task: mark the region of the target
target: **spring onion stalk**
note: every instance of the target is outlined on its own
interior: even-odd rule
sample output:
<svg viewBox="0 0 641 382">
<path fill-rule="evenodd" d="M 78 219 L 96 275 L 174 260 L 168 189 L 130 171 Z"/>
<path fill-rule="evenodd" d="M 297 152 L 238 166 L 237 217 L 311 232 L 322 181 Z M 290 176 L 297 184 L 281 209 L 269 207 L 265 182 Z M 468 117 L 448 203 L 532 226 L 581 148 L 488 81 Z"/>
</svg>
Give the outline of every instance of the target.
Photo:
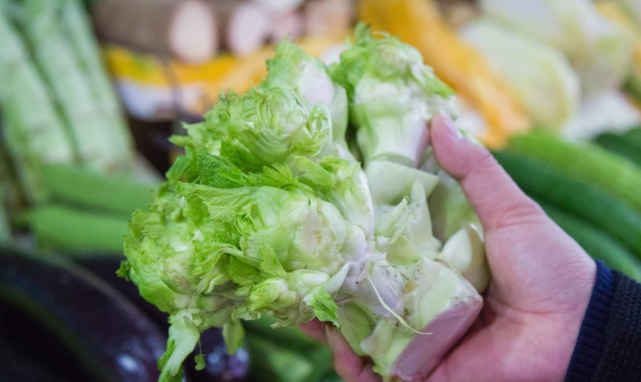
<svg viewBox="0 0 641 382">
<path fill-rule="evenodd" d="M 103 118 L 111 124 L 111 133 L 114 139 L 116 147 L 121 147 L 121 152 L 129 157 L 122 160 L 133 160 L 132 150 L 133 144 L 128 128 L 125 121 L 113 86 L 107 74 L 106 69 L 101 59 L 98 44 L 95 38 L 85 10 L 81 0 L 62 0 L 62 25 L 65 35 L 69 40 L 72 49 L 75 54 L 78 64 L 84 73 L 92 92 L 92 99 L 98 104 Z"/>
<path fill-rule="evenodd" d="M 48 163 L 74 163 L 74 151 L 63 122 L 59 117 L 46 87 L 37 69 L 32 63 L 21 38 L 7 17 L 7 7 L 0 8 L 0 82 L 0 106 L 3 122 L 3 139 L 18 171 L 25 192 L 31 201 L 40 201 L 45 198 L 40 182 L 40 165 Z"/>
<path fill-rule="evenodd" d="M 91 168 L 108 173 L 128 172 L 131 161 L 130 147 L 122 145 L 119 133 L 110 116 L 101 111 L 100 104 L 95 101 L 90 84 L 89 76 L 78 61 L 71 38 L 66 35 L 60 21 L 62 14 L 62 1 L 26 0 L 14 3 L 16 20 L 29 45 L 32 54 L 42 74 L 58 101 L 58 105 L 70 129 L 76 149 L 82 162 Z"/>
<path fill-rule="evenodd" d="M 98 211 L 109 214 L 120 216 L 125 219 L 129 218 L 134 209 L 145 209 L 151 201 L 152 189 L 151 185 L 137 182 L 127 177 L 110 176 L 99 174 L 93 171 L 76 166 L 62 165 L 49 165 L 42 168 L 43 185 L 52 201 Z"/>
</svg>

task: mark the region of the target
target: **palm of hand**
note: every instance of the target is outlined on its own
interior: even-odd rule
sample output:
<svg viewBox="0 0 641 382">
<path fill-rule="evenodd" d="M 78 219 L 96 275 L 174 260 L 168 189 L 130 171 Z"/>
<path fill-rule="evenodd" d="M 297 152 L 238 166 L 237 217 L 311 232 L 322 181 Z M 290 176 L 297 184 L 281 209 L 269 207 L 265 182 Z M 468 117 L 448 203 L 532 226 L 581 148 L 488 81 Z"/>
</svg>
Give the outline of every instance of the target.
<svg viewBox="0 0 641 382">
<path fill-rule="evenodd" d="M 441 362 L 425 382 L 563 382 L 595 281 L 596 266 L 583 249 L 548 218 L 537 204 L 525 196 L 497 163 L 488 151 L 462 139 L 449 118 L 441 116 L 432 121 L 430 136 L 438 162 L 447 172 L 458 180 L 480 219 L 485 233 L 487 256 L 492 273 L 492 281 L 485 295 L 485 304 L 478 319 L 463 339 Z M 376 382 L 382 380 L 371 370 L 371 364 L 355 355 L 337 330 L 323 326 L 317 321 L 302 327 L 308 334 L 330 345 L 335 354 L 335 368 L 347 382 Z"/>
<path fill-rule="evenodd" d="M 532 220 L 518 222 L 488 232 L 486 244 L 493 273 L 493 280 L 485 297 L 485 305 L 478 320 L 458 347 L 448 355 L 426 382 L 522 382 L 531 381 L 542 382 L 563 380 L 590 295 L 594 277 L 594 263 L 585 256 L 575 256 L 583 250 L 534 208 L 529 218 L 520 211 L 519 219 Z"/>
</svg>

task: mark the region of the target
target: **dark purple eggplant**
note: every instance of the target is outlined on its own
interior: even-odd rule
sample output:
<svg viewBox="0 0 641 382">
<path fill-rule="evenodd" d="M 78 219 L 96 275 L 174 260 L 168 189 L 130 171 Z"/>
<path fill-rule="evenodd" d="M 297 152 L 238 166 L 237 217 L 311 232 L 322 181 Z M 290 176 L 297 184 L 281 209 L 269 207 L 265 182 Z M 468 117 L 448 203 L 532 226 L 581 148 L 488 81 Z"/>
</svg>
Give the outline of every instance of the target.
<svg viewBox="0 0 641 382">
<path fill-rule="evenodd" d="M 195 370 L 194 356 L 199 353 L 198 349 L 185 361 L 185 371 L 193 382 L 240 382 L 245 380 L 249 372 L 249 356 L 245 347 L 239 349 L 237 353 L 233 355 L 228 354 L 225 348 L 221 329 L 212 328 L 202 333 L 200 341 L 200 348 L 205 356 L 206 368 L 200 371 Z M 161 312 L 154 306 L 143 299 L 140 295 L 135 285 L 115 275 L 115 271 L 119 268 L 121 259 L 112 255 L 101 256 L 97 255 L 75 259 L 77 263 L 104 280 L 118 290 L 137 305 L 143 311 L 161 328 L 166 331 L 169 327 L 166 314 Z"/>
<path fill-rule="evenodd" d="M 32 352 L 34 365 L 48 365 L 58 362 L 69 372 L 73 372 L 74 378 L 65 380 L 75 380 L 108 382 L 117 381 L 156 382 L 159 375 L 155 360 L 164 352 L 166 337 L 164 333 L 130 302 L 112 287 L 85 270 L 63 259 L 48 255 L 46 259 L 9 250 L 0 249 L 0 320 L 16 327 L 15 338 L 4 338 L 4 343 L 13 343 L 10 348 L 17 351 L 17 342 L 25 347 L 20 354 Z M 41 341 L 34 333 L 48 333 L 42 340 L 42 344 L 48 344 L 48 350 L 41 351 Z M 21 356 L 16 362 L 30 363 Z"/>
</svg>

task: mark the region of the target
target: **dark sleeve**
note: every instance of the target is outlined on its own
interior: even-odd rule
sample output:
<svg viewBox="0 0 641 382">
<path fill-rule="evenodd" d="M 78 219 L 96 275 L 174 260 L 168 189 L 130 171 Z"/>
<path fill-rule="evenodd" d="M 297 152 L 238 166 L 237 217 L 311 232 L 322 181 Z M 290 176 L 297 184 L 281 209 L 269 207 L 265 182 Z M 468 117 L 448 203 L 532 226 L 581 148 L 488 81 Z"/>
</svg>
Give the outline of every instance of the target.
<svg viewBox="0 0 641 382">
<path fill-rule="evenodd" d="M 610 270 L 602 263 L 598 261 L 597 280 L 582 325 L 566 376 L 565 382 L 588 382 L 641 381 L 641 285 L 619 272 Z"/>
</svg>

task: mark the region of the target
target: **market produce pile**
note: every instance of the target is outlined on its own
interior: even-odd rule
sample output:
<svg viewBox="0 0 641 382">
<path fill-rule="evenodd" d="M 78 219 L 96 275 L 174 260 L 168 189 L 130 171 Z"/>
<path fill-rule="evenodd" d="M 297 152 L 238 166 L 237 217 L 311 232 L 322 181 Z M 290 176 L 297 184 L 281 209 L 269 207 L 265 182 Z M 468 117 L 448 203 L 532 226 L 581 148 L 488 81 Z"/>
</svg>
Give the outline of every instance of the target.
<svg viewBox="0 0 641 382">
<path fill-rule="evenodd" d="M 441 314 L 454 310 L 461 312 L 454 337 L 463 335 L 480 310 L 489 275 L 479 223 L 456 182 L 438 167 L 428 143 L 427 122 L 440 111 L 455 116 L 453 91 L 433 75 L 417 50 L 384 33 L 372 37 L 367 26 L 357 26 L 354 41 L 340 56 L 340 62 L 329 67 L 286 40 L 277 47 L 275 59 L 268 61 L 268 78 L 245 94 L 224 94 L 202 123 L 186 126 L 188 135 L 173 137 L 173 142 L 186 150 L 167 173 L 167 182 L 156 191 L 150 211 L 135 211 L 125 243 L 126 260 L 118 273 L 136 283 L 143 297 L 171 316 L 167 353 L 159 360 L 162 381 L 180 381 L 183 361 L 197 345 L 202 330 L 221 326 L 230 352 L 242 344 L 242 320 L 254 320 L 264 315 L 276 317 L 278 327 L 318 319 L 338 326 L 356 353 L 372 357 L 377 372 L 387 379 L 412 380 L 428 373 L 433 363 L 398 367 L 414 348 L 429 348 L 435 356 L 448 350 L 429 333 L 445 330 L 441 326 L 429 327 Z M 196 367 L 204 367 L 204 356 L 198 355 Z"/>
<path fill-rule="evenodd" d="M 133 209 L 148 205 L 150 190 L 158 183 L 156 174 L 134 148 L 134 140 L 101 57 L 100 47 L 93 34 L 91 22 L 81 0 L 63 0 L 47 1 L 33 0 L 15 1 L 0 1 L 0 145 L 0 244 L 9 245 L 20 243 L 29 249 L 64 251 L 68 253 L 105 252 L 120 253 L 122 246 L 122 237 L 127 231 L 127 222 Z M 28 227 L 36 240 L 19 240 L 18 236 Z"/>
</svg>

